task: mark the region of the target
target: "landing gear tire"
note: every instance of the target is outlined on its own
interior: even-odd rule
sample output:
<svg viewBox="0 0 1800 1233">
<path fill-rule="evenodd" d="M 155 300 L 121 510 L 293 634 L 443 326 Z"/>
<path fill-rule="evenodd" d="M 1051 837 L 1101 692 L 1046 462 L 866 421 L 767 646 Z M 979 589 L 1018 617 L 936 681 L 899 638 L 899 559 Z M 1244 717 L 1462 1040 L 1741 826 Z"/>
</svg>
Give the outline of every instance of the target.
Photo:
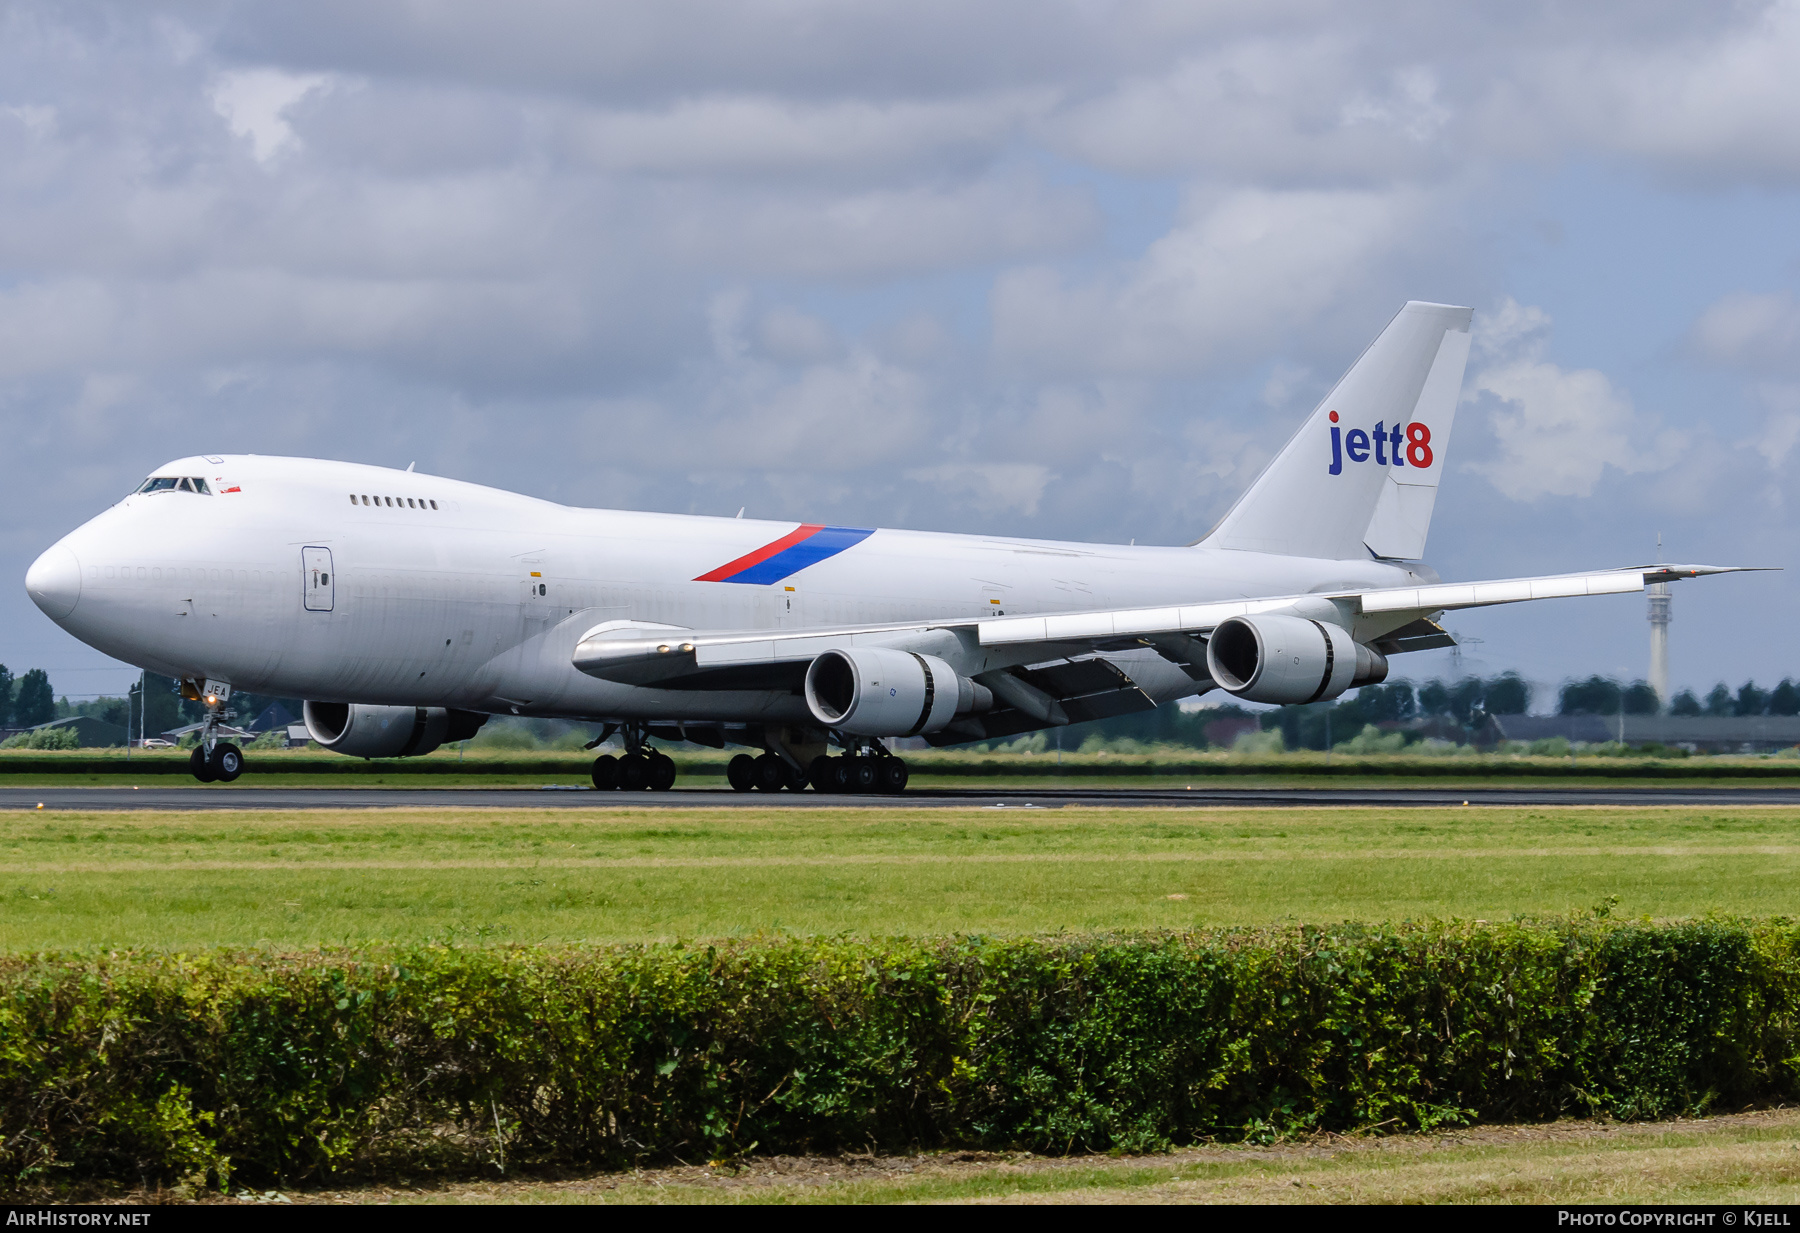
<svg viewBox="0 0 1800 1233">
<path fill-rule="evenodd" d="M 876 759 L 864 755 L 848 759 L 849 790 L 858 793 L 871 791 L 876 789 L 880 780 Z"/>
<path fill-rule="evenodd" d="M 777 755 L 766 753 L 754 759 L 755 785 L 756 789 L 763 792 L 778 792 L 787 784 L 787 767 Z"/>
<path fill-rule="evenodd" d="M 613 755 L 603 754 L 595 758 L 591 772 L 591 778 L 595 789 L 605 791 L 619 789 L 621 774 L 619 759 Z"/>
<path fill-rule="evenodd" d="M 648 789 L 651 785 L 651 764 L 649 759 L 641 753 L 633 753 L 625 756 L 619 760 L 620 777 L 619 786 L 625 791 L 640 791 Z"/>
<path fill-rule="evenodd" d="M 815 791 L 822 793 L 829 793 L 841 790 L 837 785 L 837 773 L 839 760 L 823 754 L 813 759 L 808 769 L 808 778 Z"/>
<path fill-rule="evenodd" d="M 880 791 L 897 794 L 905 791 L 909 777 L 909 770 L 904 760 L 897 757 L 890 757 L 879 760 Z"/>
<path fill-rule="evenodd" d="M 663 792 L 671 789 L 677 777 L 677 768 L 672 758 L 660 751 L 649 755 L 649 788 L 654 791 Z"/>
<path fill-rule="evenodd" d="M 728 782 L 732 790 L 739 792 L 750 792 L 756 787 L 757 759 L 750 755 L 740 753 L 729 760 L 726 773 Z"/>
<path fill-rule="evenodd" d="M 810 778 L 806 769 L 792 764 L 783 759 L 782 766 L 785 777 L 785 786 L 787 790 L 794 792 L 803 792 L 809 784 Z"/>
<path fill-rule="evenodd" d="M 208 764 L 214 779 L 221 782 L 232 782 L 242 774 L 244 762 L 241 750 L 232 743 L 217 743 L 214 747 L 208 760 Z"/>
<path fill-rule="evenodd" d="M 202 747 L 196 746 L 190 756 L 190 770 L 194 777 L 201 782 L 206 783 L 214 782 L 216 778 L 207 757 L 207 751 Z"/>
</svg>

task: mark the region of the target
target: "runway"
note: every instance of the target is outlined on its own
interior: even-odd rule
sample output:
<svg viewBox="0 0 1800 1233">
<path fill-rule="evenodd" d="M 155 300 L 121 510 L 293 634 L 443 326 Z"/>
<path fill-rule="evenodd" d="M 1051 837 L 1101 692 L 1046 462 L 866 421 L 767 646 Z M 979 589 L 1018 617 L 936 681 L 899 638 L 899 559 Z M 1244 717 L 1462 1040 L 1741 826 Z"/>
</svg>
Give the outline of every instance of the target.
<svg viewBox="0 0 1800 1233">
<path fill-rule="evenodd" d="M 189 785 L 138 787 L 0 788 L 0 811 L 192 811 L 197 810 L 270 811 L 402 808 L 440 810 L 614 808 L 988 808 L 1055 809 L 1065 807 L 1388 807 L 1634 805 L 1657 806 L 1800 806 L 1800 789 L 1652 787 L 1634 788 L 1418 788 L 1218 789 L 1214 788 L 918 789 L 899 795 L 822 795 L 814 792 L 738 793 L 725 789 L 678 789 L 667 792 L 610 792 L 565 788 L 311 788 Z"/>
</svg>

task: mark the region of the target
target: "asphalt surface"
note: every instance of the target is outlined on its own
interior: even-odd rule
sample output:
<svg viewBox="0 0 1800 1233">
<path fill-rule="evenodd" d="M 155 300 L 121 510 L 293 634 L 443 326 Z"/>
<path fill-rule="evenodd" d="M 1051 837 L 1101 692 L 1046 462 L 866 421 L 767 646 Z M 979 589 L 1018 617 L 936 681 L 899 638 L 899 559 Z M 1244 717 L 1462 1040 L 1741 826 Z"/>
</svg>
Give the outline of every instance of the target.
<svg viewBox="0 0 1800 1233">
<path fill-rule="evenodd" d="M 951 807 L 1058 808 L 1069 805 L 1153 806 L 1372 807 L 1631 805 L 1686 806 L 1743 805 L 1800 805 L 1800 789 L 1651 787 L 1617 788 L 1418 788 L 1218 789 L 1214 788 L 918 789 L 899 795 L 822 795 L 815 792 L 738 793 L 725 789 L 677 789 L 667 792 L 609 792 L 564 788 L 310 788 L 190 785 L 137 787 L 0 788 L 0 812 L 48 810 L 256 810 L 407 808 L 413 809 L 655 807 L 695 808 L 790 807 Z"/>
</svg>

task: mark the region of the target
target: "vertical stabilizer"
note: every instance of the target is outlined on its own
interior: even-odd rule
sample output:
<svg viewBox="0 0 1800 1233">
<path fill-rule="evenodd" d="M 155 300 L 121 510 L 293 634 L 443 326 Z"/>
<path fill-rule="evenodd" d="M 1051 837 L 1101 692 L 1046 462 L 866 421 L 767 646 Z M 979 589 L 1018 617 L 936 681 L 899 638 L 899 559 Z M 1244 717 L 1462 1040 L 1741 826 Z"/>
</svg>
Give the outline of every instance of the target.
<svg viewBox="0 0 1800 1233">
<path fill-rule="evenodd" d="M 1416 559 L 1422 556 L 1469 350 L 1470 308 L 1410 301 L 1357 361 L 1203 543 L 1215 547 L 1335 559 L 1378 557 Z"/>
</svg>

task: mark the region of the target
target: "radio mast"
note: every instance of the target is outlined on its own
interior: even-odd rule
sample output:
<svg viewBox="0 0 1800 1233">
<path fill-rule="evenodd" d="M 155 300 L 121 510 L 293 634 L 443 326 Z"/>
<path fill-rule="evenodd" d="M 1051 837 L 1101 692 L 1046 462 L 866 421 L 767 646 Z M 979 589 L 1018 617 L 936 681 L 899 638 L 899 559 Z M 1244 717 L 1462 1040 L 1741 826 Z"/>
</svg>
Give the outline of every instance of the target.
<svg viewBox="0 0 1800 1233">
<path fill-rule="evenodd" d="M 1668 629 L 1671 618 L 1671 602 L 1668 583 L 1652 583 L 1649 588 L 1648 617 L 1651 629 L 1650 648 L 1649 683 L 1662 705 L 1667 706 L 1669 699 Z M 1662 538 L 1659 531 L 1657 539 L 1658 554 L 1657 563 L 1663 564 Z"/>
</svg>

